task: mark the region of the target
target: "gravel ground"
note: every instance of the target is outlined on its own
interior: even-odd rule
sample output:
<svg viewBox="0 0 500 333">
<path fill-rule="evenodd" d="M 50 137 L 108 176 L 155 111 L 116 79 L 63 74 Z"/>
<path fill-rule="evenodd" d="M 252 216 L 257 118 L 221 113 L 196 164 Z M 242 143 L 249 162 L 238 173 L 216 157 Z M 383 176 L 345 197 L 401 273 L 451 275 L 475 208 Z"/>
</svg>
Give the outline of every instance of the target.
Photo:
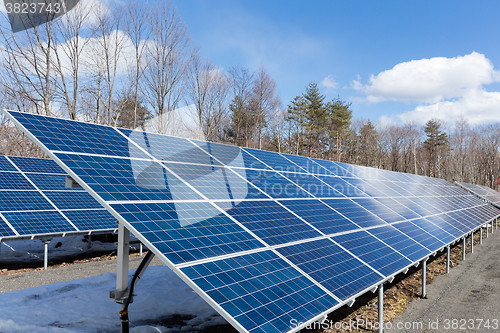
<svg viewBox="0 0 500 333">
<path fill-rule="evenodd" d="M 475 246 L 473 254 L 467 254 L 466 259 L 457 266 L 450 270 L 450 273 L 436 277 L 432 283 L 427 286 L 427 299 L 417 299 L 411 302 L 406 310 L 392 323 L 393 329 L 385 329 L 388 332 L 485 332 L 500 331 L 500 310 L 498 306 L 500 297 L 500 267 L 498 263 L 500 256 L 500 228 L 492 234 L 479 246 Z M 397 329 L 397 322 L 399 324 L 402 329 Z"/>
<path fill-rule="evenodd" d="M 0 293 L 2 293 L 50 284 L 55 282 L 70 281 L 103 274 L 109 272 L 116 273 L 117 269 L 117 259 L 94 261 L 82 263 L 78 263 L 64 266 L 55 267 L 44 270 L 36 270 L 6 275 L 0 275 Z M 131 256 L 129 262 L 129 269 L 134 269 L 138 267 L 142 259 L 140 256 Z M 161 265 L 163 264 L 156 256 L 150 265 Z"/>
</svg>

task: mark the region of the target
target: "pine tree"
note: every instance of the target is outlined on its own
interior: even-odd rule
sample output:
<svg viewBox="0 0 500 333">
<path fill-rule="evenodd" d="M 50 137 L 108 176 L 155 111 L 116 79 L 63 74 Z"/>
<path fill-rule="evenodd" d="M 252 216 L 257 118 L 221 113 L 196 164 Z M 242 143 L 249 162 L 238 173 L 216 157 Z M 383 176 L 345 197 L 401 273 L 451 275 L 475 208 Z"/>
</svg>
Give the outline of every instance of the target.
<svg viewBox="0 0 500 333">
<path fill-rule="evenodd" d="M 349 127 L 351 123 L 352 116 L 352 112 L 349 108 L 351 104 L 343 101 L 339 97 L 327 103 L 325 108 L 326 110 L 327 121 L 329 126 L 329 137 L 335 139 L 336 154 L 336 158 L 337 162 L 340 162 L 340 157 L 342 149 L 342 141 L 347 135 Z"/>
<path fill-rule="evenodd" d="M 297 135 L 296 146 L 296 155 L 299 155 L 300 148 L 301 142 L 301 137 L 304 125 L 304 120 L 306 111 L 306 103 L 303 96 L 296 96 L 288 107 L 288 114 L 287 121 L 295 122 L 296 126 Z"/>
<path fill-rule="evenodd" d="M 326 113 L 325 106 L 323 102 L 325 96 L 321 95 L 315 82 L 311 82 L 306 88 L 306 92 L 303 96 L 305 103 L 305 129 L 309 139 L 308 154 L 310 158 L 314 144 L 317 144 L 318 154 L 321 149 L 320 148 L 321 140 L 324 135 L 326 123 Z"/>
<path fill-rule="evenodd" d="M 441 153 L 446 153 L 448 150 L 448 136 L 446 132 L 440 130 L 441 125 L 438 120 L 434 119 L 430 119 L 426 124 L 424 128 L 424 132 L 427 138 L 423 144 L 424 149 L 428 152 L 429 156 L 429 176 L 434 176 L 434 169 L 435 163 L 437 156 Z"/>
</svg>

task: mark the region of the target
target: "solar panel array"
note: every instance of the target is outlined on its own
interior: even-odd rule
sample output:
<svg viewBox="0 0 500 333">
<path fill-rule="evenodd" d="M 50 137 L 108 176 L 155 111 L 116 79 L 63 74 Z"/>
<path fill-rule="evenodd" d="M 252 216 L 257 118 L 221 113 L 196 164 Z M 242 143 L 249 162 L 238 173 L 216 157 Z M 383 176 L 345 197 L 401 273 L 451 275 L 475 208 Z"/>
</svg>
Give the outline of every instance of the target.
<svg viewBox="0 0 500 333">
<path fill-rule="evenodd" d="M 477 185 L 463 182 L 460 182 L 456 181 L 455 183 L 477 196 L 498 207 L 500 207 L 500 193 L 486 186 L 481 185 Z"/>
<path fill-rule="evenodd" d="M 29 136 L 138 238 L 236 328 L 243 332 L 280 332 L 297 331 L 303 326 L 294 327 L 292 323 L 314 321 L 453 242 L 500 215 L 500 211 L 444 180 L 381 170 L 321 160 L 90 124 L 5 110 L 6 115 Z"/>
<path fill-rule="evenodd" d="M 0 156 L 0 240 L 33 237 L 61 235 L 94 231 L 112 231 L 116 229 L 116 219 L 97 201 L 82 188 L 65 188 L 67 173 L 52 160 L 46 159 L 5 156 Z"/>
</svg>

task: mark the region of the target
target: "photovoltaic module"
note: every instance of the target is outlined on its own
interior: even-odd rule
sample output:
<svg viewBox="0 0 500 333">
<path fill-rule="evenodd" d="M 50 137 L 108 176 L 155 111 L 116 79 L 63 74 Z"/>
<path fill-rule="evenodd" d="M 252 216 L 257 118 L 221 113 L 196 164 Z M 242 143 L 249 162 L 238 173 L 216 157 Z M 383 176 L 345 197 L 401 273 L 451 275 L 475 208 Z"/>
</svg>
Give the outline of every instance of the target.
<svg viewBox="0 0 500 333">
<path fill-rule="evenodd" d="M 304 326 L 292 326 L 293 322 L 311 323 L 452 243 L 500 215 L 500 210 L 444 180 L 277 153 L 47 117 L 5 110 L 6 115 L 121 223 L 238 330 L 242 332 L 291 332 L 299 330 Z"/>
</svg>

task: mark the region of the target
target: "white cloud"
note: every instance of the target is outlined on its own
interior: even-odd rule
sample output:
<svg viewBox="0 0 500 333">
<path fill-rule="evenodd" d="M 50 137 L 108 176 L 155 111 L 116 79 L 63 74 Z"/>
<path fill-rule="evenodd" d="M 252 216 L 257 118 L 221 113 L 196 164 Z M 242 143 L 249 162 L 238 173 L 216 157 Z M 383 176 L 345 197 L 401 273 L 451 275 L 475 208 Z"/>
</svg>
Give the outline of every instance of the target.
<svg viewBox="0 0 500 333">
<path fill-rule="evenodd" d="M 368 84 L 364 85 L 358 80 L 352 80 L 351 88 L 365 92 L 367 96 L 367 100 L 371 102 L 379 102 L 389 100 L 409 102 L 437 103 L 446 99 L 463 97 L 471 90 L 480 89 L 483 85 L 498 81 L 500 76 L 498 72 L 494 70 L 493 63 L 482 54 L 474 52 L 468 55 L 451 58 L 438 57 L 427 59 L 415 60 L 398 64 L 391 69 L 370 77 Z"/>
<path fill-rule="evenodd" d="M 330 91 L 334 90 L 338 87 L 338 83 L 335 80 L 332 75 L 330 75 L 326 77 L 321 81 L 321 85 L 326 88 L 327 92 Z"/>
<path fill-rule="evenodd" d="M 431 104 L 418 106 L 413 110 L 396 116 L 404 122 L 409 121 L 413 121 L 417 123 L 422 124 L 432 118 L 436 118 L 448 123 L 454 123 L 459 117 L 463 116 L 468 120 L 470 124 L 481 124 L 491 122 L 500 122 L 500 92 L 488 92 L 482 89 L 471 89 L 461 98 L 454 100 L 445 100 Z"/>
</svg>

